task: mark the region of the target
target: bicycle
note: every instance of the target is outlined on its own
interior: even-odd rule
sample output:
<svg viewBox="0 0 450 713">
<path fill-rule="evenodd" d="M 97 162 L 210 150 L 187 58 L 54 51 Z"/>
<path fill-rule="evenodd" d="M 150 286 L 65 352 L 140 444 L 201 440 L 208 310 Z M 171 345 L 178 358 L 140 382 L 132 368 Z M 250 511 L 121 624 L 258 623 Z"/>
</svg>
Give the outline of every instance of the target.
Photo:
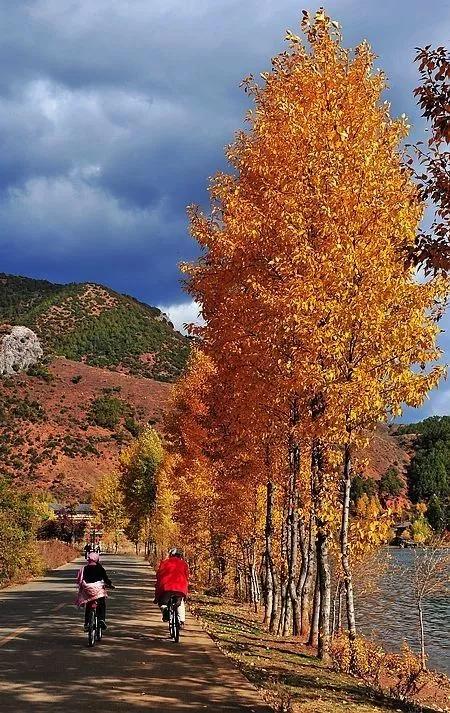
<svg viewBox="0 0 450 713">
<path fill-rule="evenodd" d="M 96 643 L 101 641 L 103 633 L 103 629 L 101 625 L 101 621 L 98 616 L 98 600 L 92 600 L 86 604 L 88 611 L 88 626 L 87 630 L 88 638 L 88 646 L 93 647 Z M 115 589 L 114 585 L 105 587 L 108 589 Z"/>
<path fill-rule="evenodd" d="M 172 595 L 168 603 L 169 619 L 169 633 L 171 638 L 173 639 L 175 643 L 179 643 L 180 631 L 180 622 L 178 610 L 178 607 L 180 603 L 180 597 L 176 595 Z"/>
<path fill-rule="evenodd" d="M 87 631 L 88 637 L 88 646 L 93 647 L 96 641 L 100 642 L 102 638 L 102 634 L 103 632 L 100 621 L 97 614 L 97 600 L 89 602 L 85 605 L 88 609 L 88 627 Z"/>
</svg>

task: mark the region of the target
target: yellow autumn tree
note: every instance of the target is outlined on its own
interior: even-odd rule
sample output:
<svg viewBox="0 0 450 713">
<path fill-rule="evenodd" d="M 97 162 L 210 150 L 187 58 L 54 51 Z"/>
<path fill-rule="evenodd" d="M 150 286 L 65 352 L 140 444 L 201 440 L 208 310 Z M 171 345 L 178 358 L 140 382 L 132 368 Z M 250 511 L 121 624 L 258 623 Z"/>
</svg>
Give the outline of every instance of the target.
<svg viewBox="0 0 450 713">
<path fill-rule="evenodd" d="M 355 634 L 348 528 L 352 451 L 365 440 L 379 420 L 400 412 L 402 402 L 417 406 L 442 374 L 441 368 L 426 369 L 439 354 L 435 342 L 438 329 L 433 317 L 434 304 L 445 297 L 449 285 L 437 279 L 422 284 L 405 265 L 404 255 L 413 244 L 423 210 L 408 171 L 404 168 L 400 147 L 408 129 L 405 119 L 392 119 L 381 97 L 387 80 L 373 68 L 374 55 L 365 41 L 354 52 L 343 48 L 337 27 L 321 9 L 312 19 L 305 13 L 302 24 L 308 43 L 288 32 L 289 50 L 272 60 L 272 71 L 264 73 L 262 88 L 249 78 L 244 85 L 256 103 L 249 115 L 250 131 L 240 133 L 226 154 L 235 172 L 215 176 L 210 187 L 212 207 L 209 217 L 191 207 L 191 231 L 205 253 L 194 266 L 185 266 L 189 293 L 201 304 L 206 326 L 195 331 L 201 335 L 204 353 L 216 366 L 216 380 L 232 375 L 233 399 L 244 403 L 248 413 L 241 421 L 241 441 L 259 424 L 258 413 L 270 413 L 286 438 L 286 494 L 289 516 L 288 586 L 295 606 L 292 569 L 298 556 L 294 530 L 300 501 L 305 494 L 300 465 L 302 453 L 311 453 L 312 493 L 320 594 L 319 651 L 325 659 L 329 653 L 330 581 L 328 554 L 337 494 L 342 486 L 341 556 L 345 579 L 349 628 Z"/>
<path fill-rule="evenodd" d="M 144 538 L 145 552 L 148 555 L 150 544 L 151 535 L 150 528 L 150 517 L 154 510 L 155 506 L 157 490 L 157 473 L 165 456 L 161 438 L 153 428 L 148 428 L 120 454 L 121 478 L 120 483 L 123 494 L 123 501 L 129 521 L 127 528 L 127 534 L 137 547 L 140 538 Z"/>
<path fill-rule="evenodd" d="M 121 535 L 128 524 L 128 518 L 124 502 L 124 496 L 121 486 L 121 478 L 118 472 L 113 471 L 109 473 L 104 474 L 96 486 L 92 502 L 92 508 L 97 520 L 99 520 L 105 532 L 104 540 L 112 539 L 116 553 L 117 552 Z"/>
<path fill-rule="evenodd" d="M 178 497 L 174 483 L 174 475 L 178 459 L 177 455 L 166 453 L 156 472 L 155 478 L 156 488 L 156 494 L 153 509 L 149 519 L 149 534 L 153 547 L 153 564 L 166 555 L 169 548 L 177 544 L 180 534 L 178 525 L 175 521 L 175 514 Z"/>
</svg>

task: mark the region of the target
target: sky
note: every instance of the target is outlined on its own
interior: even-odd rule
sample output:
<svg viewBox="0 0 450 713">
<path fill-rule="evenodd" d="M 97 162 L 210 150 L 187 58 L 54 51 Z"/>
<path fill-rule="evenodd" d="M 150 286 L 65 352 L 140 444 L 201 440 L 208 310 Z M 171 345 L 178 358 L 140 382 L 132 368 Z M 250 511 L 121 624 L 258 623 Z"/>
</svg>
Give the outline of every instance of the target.
<svg viewBox="0 0 450 713">
<path fill-rule="evenodd" d="M 298 31 L 301 9 L 317 10 L 317 6 L 294 0 L 65 0 L 0 0 L 0 271 L 57 281 L 93 281 L 103 283 L 168 311 L 178 327 L 196 317 L 198 310 L 182 291 L 177 263 L 194 258 L 198 252 L 187 230 L 186 206 L 192 202 L 207 206 L 207 178 L 226 167 L 223 150 L 241 126 L 249 103 L 239 85 L 244 76 L 268 70 L 272 56 L 283 50 L 285 30 Z M 447 44 L 450 33 L 450 0 L 332 0 L 326 4 L 326 11 L 342 24 L 345 44 L 350 47 L 367 38 L 379 57 L 377 65 L 389 75 L 388 98 L 394 115 L 405 113 L 411 120 L 414 139 L 422 138 L 425 125 L 411 93 L 419 78 L 413 60 L 416 46 Z M 450 411 L 450 387 L 444 382 L 421 409 L 405 412 L 406 421 Z M 450 338 L 446 332 L 440 337 L 445 359 L 450 352 Z M 450 329 L 449 314 L 442 321 L 443 329 Z"/>
</svg>

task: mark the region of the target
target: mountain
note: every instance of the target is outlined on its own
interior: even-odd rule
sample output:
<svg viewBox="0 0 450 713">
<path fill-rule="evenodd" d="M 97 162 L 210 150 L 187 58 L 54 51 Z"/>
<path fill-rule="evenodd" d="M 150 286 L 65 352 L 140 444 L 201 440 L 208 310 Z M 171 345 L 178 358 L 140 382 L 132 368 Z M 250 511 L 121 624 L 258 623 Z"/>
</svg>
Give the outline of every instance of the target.
<svg viewBox="0 0 450 713">
<path fill-rule="evenodd" d="M 65 503 L 88 501 L 96 483 L 102 474 L 117 467 L 120 450 L 148 423 L 158 427 L 170 395 L 171 385 L 147 378 L 131 375 L 57 357 L 46 367 L 31 368 L 28 372 L 0 378 L 0 475 L 6 475 L 27 489 L 42 489 L 50 491 L 58 501 Z"/>
<path fill-rule="evenodd" d="M 57 356 L 124 373 L 164 381 L 174 381 L 183 371 L 189 351 L 189 340 L 174 329 L 169 319 L 157 308 L 149 306 L 127 295 L 120 294 L 107 287 L 93 283 L 54 284 L 47 281 L 0 273 L 0 322 L 29 327 L 37 334 L 47 357 Z"/>
<path fill-rule="evenodd" d="M 379 424 L 374 434 L 370 444 L 361 455 L 367 462 L 364 471 L 364 475 L 369 478 L 379 481 L 390 468 L 394 467 L 402 478 L 406 482 L 409 465 L 414 452 L 414 448 L 415 436 L 413 432 L 406 434 L 401 431 L 398 426 L 388 426 L 385 424 Z"/>
</svg>

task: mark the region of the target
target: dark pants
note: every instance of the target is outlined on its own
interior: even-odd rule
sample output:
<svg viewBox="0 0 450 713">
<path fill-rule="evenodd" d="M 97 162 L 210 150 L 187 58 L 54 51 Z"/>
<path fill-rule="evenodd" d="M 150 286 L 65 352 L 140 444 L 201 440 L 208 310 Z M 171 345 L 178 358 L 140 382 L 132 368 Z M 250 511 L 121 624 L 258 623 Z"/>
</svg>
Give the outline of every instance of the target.
<svg viewBox="0 0 450 713">
<path fill-rule="evenodd" d="M 176 605 L 179 606 L 181 602 L 185 597 L 184 593 L 173 591 L 168 591 L 166 592 L 165 592 L 160 596 L 158 600 L 158 604 L 159 606 L 168 604 L 170 599 L 172 596 L 176 596 L 177 600 Z"/>
<path fill-rule="evenodd" d="M 102 598 L 97 599 L 97 613 L 98 619 L 105 621 L 106 619 L 106 602 L 105 597 L 100 597 Z M 87 603 L 85 606 L 85 625 L 88 625 L 89 621 L 89 614 L 91 606 L 91 603 Z"/>
</svg>

